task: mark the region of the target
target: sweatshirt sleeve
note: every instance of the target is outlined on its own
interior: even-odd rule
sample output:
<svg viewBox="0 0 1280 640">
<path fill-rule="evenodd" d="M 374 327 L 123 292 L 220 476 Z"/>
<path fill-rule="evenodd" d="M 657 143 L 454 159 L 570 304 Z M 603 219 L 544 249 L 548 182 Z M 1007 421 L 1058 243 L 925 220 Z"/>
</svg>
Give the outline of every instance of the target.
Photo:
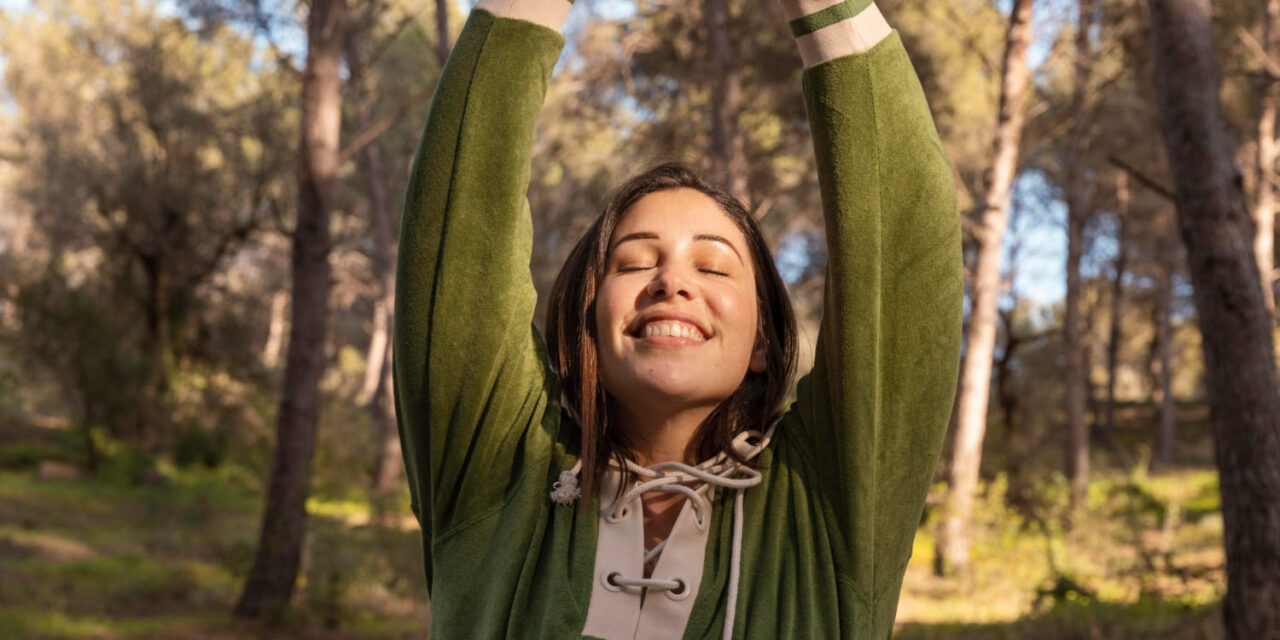
<svg viewBox="0 0 1280 640">
<path fill-rule="evenodd" d="M 413 507 L 428 542 L 499 508 L 519 465 L 530 433 L 544 420 L 550 383 L 544 348 L 532 324 L 536 296 L 529 268 L 533 229 L 526 198 L 536 120 L 564 39 L 559 32 L 570 6 L 569 0 L 481 0 L 468 18 L 438 82 L 410 176 L 403 218 L 397 268 L 394 363 L 397 416 Z"/>
<path fill-rule="evenodd" d="M 870 0 L 785 0 L 784 4 L 804 60 L 803 89 L 815 150 L 828 247 L 823 313 L 813 371 L 799 384 L 795 406 L 817 484 L 838 525 L 835 557 L 840 574 L 870 608 L 875 628 L 891 628 L 901 581 L 948 421 L 958 372 L 963 288 L 960 230 L 952 175 L 921 87 L 901 41 Z"/>
</svg>

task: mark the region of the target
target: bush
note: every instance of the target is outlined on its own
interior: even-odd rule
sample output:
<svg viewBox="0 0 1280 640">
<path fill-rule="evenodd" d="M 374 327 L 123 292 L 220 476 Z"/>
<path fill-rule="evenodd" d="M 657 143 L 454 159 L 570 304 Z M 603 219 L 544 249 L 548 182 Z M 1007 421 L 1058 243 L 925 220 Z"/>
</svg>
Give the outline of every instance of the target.
<svg viewBox="0 0 1280 640">
<path fill-rule="evenodd" d="M 44 443 L 32 442 L 17 442 L 0 447 L 0 469 L 17 470 L 26 471 L 35 469 L 41 461 L 50 460 L 72 464 L 78 463 L 76 456 L 68 454 L 64 448 Z"/>
</svg>

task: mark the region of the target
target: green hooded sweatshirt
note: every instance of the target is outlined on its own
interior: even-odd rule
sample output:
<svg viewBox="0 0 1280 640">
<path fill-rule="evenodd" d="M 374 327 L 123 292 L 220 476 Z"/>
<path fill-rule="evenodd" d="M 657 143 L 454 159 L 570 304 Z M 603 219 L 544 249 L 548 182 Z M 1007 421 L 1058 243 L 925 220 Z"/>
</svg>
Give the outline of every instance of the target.
<svg viewBox="0 0 1280 640">
<path fill-rule="evenodd" d="M 529 270 L 533 230 L 526 197 L 536 121 L 564 40 L 559 32 L 569 8 L 568 0 L 481 0 L 466 22 L 437 87 L 408 187 L 399 251 L 394 369 L 398 417 L 414 512 L 421 524 L 432 609 L 431 638 L 723 637 L 727 628 L 733 638 L 888 638 L 892 632 L 901 584 L 951 409 L 958 369 L 963 288 L 960 234 L 952 175 L 916 75 L 897 33 L 890 30 L 870 0 L 782 0 L 806 65 L 801 78 L 813 138 L 828 245 L 823 315 L 813 370 L 798 383 L 797 396 L 758 455 L 759 483 L 749 489 L 709 493 L 710 508 L 694 550 L 702 558 L 694 595 L 681 602 L 671 593 L 621 600 L 617 625 L 598 633 L 604 599 L 627 596 L 628 589 L 600 590 L 608 567 L 598 567 L 597 542 L 610 525 L 600 496 L 584 496 L 577 505 L 555 504 L 548 495 L 563 472 L 576 465 L 577 426 L 560 404 L 560 391 L 533 320 L 536 296 Z M 589 611 L 597 623 L 585 635 Z"/>
</svg>

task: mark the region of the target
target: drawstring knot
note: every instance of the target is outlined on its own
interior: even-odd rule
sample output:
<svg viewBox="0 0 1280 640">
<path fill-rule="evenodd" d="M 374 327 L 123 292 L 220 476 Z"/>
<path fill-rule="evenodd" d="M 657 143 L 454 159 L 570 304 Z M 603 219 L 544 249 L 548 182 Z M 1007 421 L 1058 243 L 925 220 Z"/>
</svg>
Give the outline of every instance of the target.
<svg viewBox="0 0 1280 640">
<path fill-rule="evenodd" d="M 558 480 L 553 485 L 550 494 L 551 500 L 558 505 L 569 505 L 580 497 L 582 492 L 578 484 L 578 474 L 582 465 L 580 459 L 572 469 L 561 472 Z"/>
</svg>

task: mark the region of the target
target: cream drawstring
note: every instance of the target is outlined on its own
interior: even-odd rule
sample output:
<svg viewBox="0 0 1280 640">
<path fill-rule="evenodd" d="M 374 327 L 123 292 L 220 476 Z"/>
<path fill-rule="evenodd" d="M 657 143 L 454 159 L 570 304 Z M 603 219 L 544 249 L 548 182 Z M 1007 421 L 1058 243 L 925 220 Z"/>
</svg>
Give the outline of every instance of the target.
<svg viewBox="0 0 1280 640">
<path fill-rule="evenodd" d="M 644 493 L 655 491 L 686 494 L 694 511 L 695 526 L 704 531 L 711 506 L 708 494 L 715 487 L 736 489 L 728 596 L 723 638 L 730 640 L 735 624 L 736 604 L 739 588 L 745 490 L 762 482 L 761 472 L 740 463 L 724 451 L 715 456 L 694 466 L 678 462 L 663 462 L 647 468 L 627 459 L 627 468 L 642 479 L 615 501 L 605 516 L 606 520 L 615 523 L 625 519 L 630 514 L 631 504 Z M 615 587 L 641 587 L 678 595 L 686 590 L 684 581 L 677 578 L 629 578 L 615 572 L 607 577 L 607 582 Z M 744 460 L 750 460 L 768 445 L 778 421 L 774 420 L 764 434 L 753 430 L 740 432 L 731 443 L 733 450 Z M 551 499 L 558 504 L 569 504 L 582 495 L 576 480 L 583 464 L 579 460 L 572 469 L 562 472 L 550 493 Z M 645 563 L 652 562 L 665 546 L 666 540 L 645 553 Z M 684 484 L 698 481 L 704 483 L 696 489 Z"/>
</svg>

